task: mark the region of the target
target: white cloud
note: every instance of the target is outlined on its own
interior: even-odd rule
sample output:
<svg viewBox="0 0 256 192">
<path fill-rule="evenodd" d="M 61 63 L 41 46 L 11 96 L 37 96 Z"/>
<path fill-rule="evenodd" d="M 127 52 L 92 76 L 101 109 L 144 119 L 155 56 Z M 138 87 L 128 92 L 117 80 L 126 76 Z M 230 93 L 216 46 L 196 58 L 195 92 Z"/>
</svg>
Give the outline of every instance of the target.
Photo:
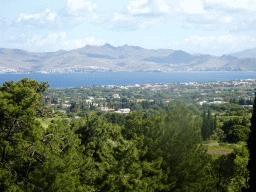
<svg viewBox="0 0 256 192">
<path fill-rule="evenodd" d="M 124 7 L 123 7 L 122 11 L 112 13 L 107 15 L 103 15 L 98 18 L 97 22 L 105 27 L 109 29 L 120 30 L 136 30 L 142 28 L 149 28 L 153 26 L 161 20 L 162 18 L 161 14 L 163 14 L 169 11 L 170 11 L 169 7 L 170 6 L 165 3 L 165 0 L 133 0 L 135 1 L 131 1 Z"/>
<path fill-rule="evenodd" d="M 97 6 L 96 3 L 92 3 L 91 1 L 77 0 L 68 0 L 66 7 L 66 9 L 70 15 L 71 14 L 77 16 L 83 15 L 87 15 L 91 13 L 95 10 Z"/>
<path fill-rule="evenodd" d="M 120 11 L 114 11 L 107 13 L 97 13 L 97 4 L 91 1 L 81 0 L 68 0 L 66 6 L 58 14 L 48 9 L 44 11 L 35 14 L 27 13 L 21 13 L 16 23 L 27 26 L 42 27 L 55 27 L 66 28 L 67 26 L 74 25 L 87 21 L 93 22 L 104 26 L 107 28 L 129 30 L 135 30 L 140 28 L 151 27 L 160 21 L 170 21 L 177 20 L 183 23 L 186 28 L 201 28 L 205 30 L 215 30 L 240 31 L 251 30 L 256 27 L 256 0 L 174 0 L 132 0 Z"/>
<path fill-rule="evenodd" d="M 134 14 L 141 14 L 150 13 L 151 11 L 151 10 L 148 6 L 147 8 L 148 0 L 136 0 L 134 1 L 129 1 L 131 2 L 127 5 L 127 9 L 129 13 Z"/>
<path fill-rule="evenodd" d="M 35 14 L 25 13 L 20 14 L 17 20 L 17 23 L 21 23 L 25 25 L 32 26 L 43 26 L 52 24 L 55 20 L 57 16 L 57 13 L 50 11 L 52 10 L 47 9 L 43 11 Z"/>
<path fill-rule="evenodd" d="M 132 30 L 136 30 L 142 28 L 149 28 L 153 26 L 158 22 L 161 21 L 157 18 L 146 18 L 142 16 L 134 16 L 124 13 L 118 13 L 116 12 L 111 15 L 107 15 L 100 17 L 100 19 L 96 21 L 101 25 L 108 29 L 113 29 L 119 31 L 126 30 L 130 31 Z"/>
<path fill-rule="evenodd" d="M 110 14 L 106 17 L 108 19 L 99 19 L 98 22 L 106 26 L 106 21 L 108 24 L 108 28 L 120 28 L 133 30 L 138 28 L 145 27 L 145 23 L 151 23 L 150 27 L 154 25 L 151 19 L 155 19 L 163 21 L 170 21 L 177 20 L 184 23 L 184 26 L 189 26 L 189 28 L 201 28 L 207 30 L 214 30 L 241 31 L 250 30 L 256 27 L 256 0 L 182 0 L 133 0 L 128 3 L 123 9 L 122 11 Z M 121 20 L 125 20 L 125 23 L 120 23 Z M 138 16 L 140 20 L 137 19 Z"/>
<path fill-rule="evenodd" d="M 68 0 L 67 4 L 66 5 L 59 14 L 60 16 L 57 23 L 59 27 L 65 27 L 69 25 L 72 25 L 81 23 L 85 21 L 95 21 L 97 20 L 99 16 L 96 13 L 97 4 L 90 1 L 78 0 Z"/>
<path fill-rule="evenodd" d="M 102 45 L 106 43 L 111 43 L 101 39 L 97 39 L 93 36 L 92 36 L 79 39 L 68 40 L 66 32 L 61 32 L 57 33 L 53 32 L 49 33 L 45 36 L 41 35 L 30 35 L 26 34 L 16 35 L 9 36 L 9 39 L 6 40 L 2 43 L 4 43 L 9 47 L 15 47 L 23 49 L 30 51 L 47 52 L 57 51 L 61 49 L 68 50 L 70 50 L 83 47 L 87 45 L 87 44 L 94 45 Z"/>
<path fill-rule="evenodd" d="M 57 27 L 64 28 L 70 25 L 76 24 L 80 23 L 84 21 L 93 21 L 97 19 L 99 17 L 95 14 L 95 10 L 97 6 L 96 3 L 92 3 L 91 1 L 77 0 L 68 0 L 68 1 L 65 7 L 61 10 L 59 14 L 48 9 L 44 10 L 44 11 L 32 14 L 30 13 L 21 13 L 17 19 L 15 23 L 15 24 L 32 27 L 40 27 L 38 28 L 45 27 L 52 27 L 56 28 Z"/>
<path fill-rule="evenodd" d="M 186 2 L 180 4 L 183 9 L 179 12 L 181 15 L 178 19 L 185 24 L 183 25 L 190 28 L 201 28 L 207 30 L 216 30 L 221 31 L 219 30 L 234 31 L 242 31 L 251 30 L 256 27 L 256 0 L 245 0 L 247 1 L 237 0 L 194 0 L 196 1 L 189 1 L 196 6 L 191 5 Z"/>
<path fill-rule="evenodd" d="M 188 0 L 181 0 L 180 2 L 180 6 L 185 13 L 192 14 L 204 14 L 205 12 L 204 8 L 203 7 L 203 1 L 201 0 L 192 0 L 194 1 Z"/>
<path fill-rule="evenodd" d="M 235 10 L 237 9 L 239 10 L 244 9 L 249 11 L 256 10 L 256 1 L 254 0 L 205 0 L 205 4 L 208 6 L 211 6 L 217 8 L 217 7 L 226 9 L 231 10 L 231 9 Z"/>
<path fill-rule="evenodd" d="M 168 11 L 170 11 L 169 5 L 167 4 L 165 0 L 157 0 L 154 2 L 156 10 L 160 11 L 158 12 L 168 13 Z"/>
<path fill-rule="evenodd" d="M 252 38 L 248 36 L 244 35 L 236 35 L 238 36 L 230 35 L 222 35 L 218 36 L 191 36 L 182 41 L 174 41 L 170 42 L 169 46 L 173 49 L 179 49 L 184 50 L 190 52 L 194 52 L 194 51 L 207 53 L 213 55 L 219 55 L 231 53 L 242 50 L 255 47 L 256 45 L 256 38 Z"/>
</svg>

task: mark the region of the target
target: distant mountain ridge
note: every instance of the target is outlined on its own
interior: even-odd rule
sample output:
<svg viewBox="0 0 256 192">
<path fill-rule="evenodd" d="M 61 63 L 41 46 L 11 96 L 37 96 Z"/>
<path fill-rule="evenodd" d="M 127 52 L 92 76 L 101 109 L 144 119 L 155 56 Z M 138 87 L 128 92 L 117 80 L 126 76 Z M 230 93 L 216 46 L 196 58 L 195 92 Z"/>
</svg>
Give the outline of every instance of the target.
<svg viewBox="0 0 256 192">
<path fill-rule="evenodd" d="M 61 72 L 97 71 L 161 71 L 165 72 L 172 71 L 244 71 L 256 71 L 256 49 L 241 52 L 228 55 L 223 55 L 220 57 L 214 56 L 207 54 L 190 54 L 181 50 L 163 49 L 147 49 L 136 46 L 130 46 L 126 44 L 122 46 L 115 47 L 109 44 L 101 46 L 86 45 L 85 47 L 68 51 L 62 50 L 55 52 L 45 52 L 41 53 L 31 52 L 19 49 L 12 49 L 0 48 L 0 73 L 33 73 L 40 72 L 44 73 Z M 246 55 L 251 56 L 250 58 L 242 58 Z"/>
<path fill-rule="evenodd" d="M 256 48 L 252 49 L 247 49 L 243 51 L 231 54 L 230 55 L 240 59 L 251 58 L 256 58 Z"/>
</svg>

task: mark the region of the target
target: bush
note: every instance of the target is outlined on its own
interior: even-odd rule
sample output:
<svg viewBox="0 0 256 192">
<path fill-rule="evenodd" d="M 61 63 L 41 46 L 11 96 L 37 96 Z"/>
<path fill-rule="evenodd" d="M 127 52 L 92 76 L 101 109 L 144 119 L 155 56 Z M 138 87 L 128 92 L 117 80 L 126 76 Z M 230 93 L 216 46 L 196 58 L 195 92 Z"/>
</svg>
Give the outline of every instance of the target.
<svg viewBox="0 0 256 192">
<path fill-rule="evenodd" d="M 246 142 L 248 138 L 250 131 L 250 129 L 242 125 L 233 125 L 229 131 L 229 133 L 227 135 L 227 141 L 230 143 L 236 143 L 240 141 L 244 141 Z"/>
<path fill-rule="evenodd" d="M 51 123 L 55 123 L 55 120 L 53 119 L 52 118 Z"/>
<path fill-rule="evenodd" d="M 210 136 L 211 141 L 212 140 L 223 141 L 225 139 L 225 135 L 223 130 L 219 128 L 217 128 L 213 131 L 213 135 Z"/>
</svg>

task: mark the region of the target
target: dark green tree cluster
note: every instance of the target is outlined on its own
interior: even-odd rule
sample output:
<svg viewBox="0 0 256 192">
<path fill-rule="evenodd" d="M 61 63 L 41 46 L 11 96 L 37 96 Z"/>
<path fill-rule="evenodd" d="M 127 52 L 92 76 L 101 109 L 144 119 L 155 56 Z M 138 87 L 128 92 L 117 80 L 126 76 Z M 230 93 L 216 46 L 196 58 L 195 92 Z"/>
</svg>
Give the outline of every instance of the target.
<svg viewBox="0 0 256 192">
<path fill-rule="evenodd" d="M 237 101 L 234 97 L 233 99 L 230 99 L 229 103 L 232 103 L 242 105 L 253 105 L 253 102 L 250 100 L 245 100 L 241 98 L 238 100 Z"/>
<path fill-rule="evenodd" d="M 126 120 L 126 116 L 127 116 L 126 114 L 116 113 L 108 113 L 106 114 L 102 117 L 108 120 L 106 121 L 113 123 L 111 124 L 116 124 L 120 125 L 120 126 L 125 124 Z"/>
<path fill-rule="evenodd" d="M 69 110 L 71 112 L 73 112 L 78 113 L 80 110 L 80 105 L 76 102 L 72 102 L 70 107 Z"/>
<path fill-rule="evenodd" d="M 85 113 L 82 119 L 73 119 L 70 123 L 66 120 L 55 120 L 45 130 L 35 117 L 45 113 L 44 108 L 40 103 L 42 93 L 46 91 L 48 84 L 27 79 L 23 79 L 17 82 L 6 82 L 0 89 L 0 191 L 34 192 L 41 191 L 53 192 L 58 191 L 156 191 L 160 192 L 175 191 L 225 191 L 231 187 L 238 189 L 249 186 L 243 181 L 248 179 L 248 172 L 246 168 L 249 153 L 245 145 L 237 148 L 227 156 L 222 156 L 216 159 L 207 153 L 206 147 L 201 144 L 201 119 L 193 114 L 184 103 L 172 103 L 158 114 L 151 114 L 145 117 L 142 112 L 131 113 L 125 119 L 124 124 L 99 117 L 94 113 Z"/>
<path fill-rule="evenodd" d="M 249 136 L 250 131 L 249 124 L 248 120 L 245 118 L 244 117 L 241 121 L 239 117 L 233 117 L 235 118 L 231 118 L 229 121 L 225 122 L 221 129 L 224 131 L 225 137 L 223 140 L 225 142 L 232 143 L 236 143 L 240 141 L 244 141 L 246 142 Z"/>
<path fill-rule="evenodd" d="M 250 129 L 249 138 L 247 142 L 248 143 L 248 147 L 250 155 L 250 159 L 248 163 L 247 169 L 250 170 L 250 176 L 249 185 L 253 188 L 255 185 L 256 174 L 254 166 L 256 158 L 254 157 L 256 156 L 252 155 L 256 153 L 255 143 L 256 133 L 256 99 L 256 93 L 255 91 L 255 95 L 253 107 L 253 113 L 252 113 Z"/>
</svg>

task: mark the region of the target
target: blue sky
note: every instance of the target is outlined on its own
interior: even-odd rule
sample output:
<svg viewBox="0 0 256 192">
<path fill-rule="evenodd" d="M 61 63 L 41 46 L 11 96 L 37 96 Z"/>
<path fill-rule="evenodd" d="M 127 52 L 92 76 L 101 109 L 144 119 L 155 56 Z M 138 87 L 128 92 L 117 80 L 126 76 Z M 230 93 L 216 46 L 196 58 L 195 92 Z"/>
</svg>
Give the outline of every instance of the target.
<svg viewBox="0 0 256 192">
<path fill-rule="evenodd" d="M 192 54 L 197 53 L 209 54 L 218 56 L 225 54 L 233 53 L 247 49 L 256 48 L 256 0 L 141 0 L 135 0 L 131 1 L 127 0 L 116 1 L 112 0 L 98 0 L 94 1 L 80 0 L 38 0 L 34 1 L 22 0 L 0 0 L 0 47 L 5 48 L 16 48 L 34 52 L 46 52 L 57 51 L 61 49 L 70 50 L 83 47 L 87 45 L 102 45 L 108 43 L 114 46 L 121 46 L 125 44 L 143 47 L 149 49 L 167 49 L 182 50 Z"/>
</svg>

